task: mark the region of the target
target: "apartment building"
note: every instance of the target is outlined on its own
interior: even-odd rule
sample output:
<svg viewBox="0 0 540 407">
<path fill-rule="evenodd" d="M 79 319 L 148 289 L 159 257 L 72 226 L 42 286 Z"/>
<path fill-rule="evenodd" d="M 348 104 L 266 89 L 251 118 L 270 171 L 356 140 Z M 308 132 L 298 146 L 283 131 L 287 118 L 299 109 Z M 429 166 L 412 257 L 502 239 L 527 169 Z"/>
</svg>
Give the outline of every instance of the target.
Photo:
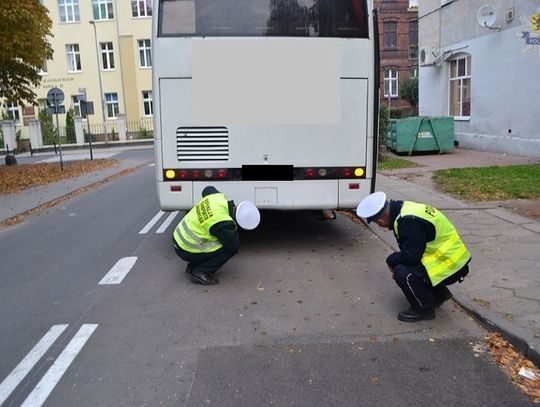
<svg viewBox="0 0 540 407">
<path fill-rule="evenodd" d="M 520 155 L 540 158 L 540 128 L 537 123 L 540 112 L 540 82 L 537 77 L 540 72 L 540 0 L 421 0 L 419 6 L 419 39 L 420 53 L 419 108 L 421 115 L 438 116 L 453 116 L 455 121 L 455 136 L 461 147 L 494 152 Z"/>
<path fill-rule="evenodd" d="M 115 122 L 119 114 L 125 114 L 127 122 L 135 122 L 151 118 L 153 114 L 152 87 L 151 27 L 152 13 L 152 0 L 39 0 L 49 11 L 49 15 L 53 23 L 52 30 L 54 37 L 49 39 L 54 51 L 53 60 L 48 60 L 41 71 L 42 79 L 40 86 L 34 90 L 37 94 L 38 106 L 19 106 L 5 101 L 5 109 L 16 122 L 23 138 L 28 138 L 28 121 L 38 117 L 38 109 L 45 107 L 48 90 L 54 87 L 61 89 L 65 96 L 64 105 L 66 109 L 73 108 L 76 115 L 81 115 L 80 94 L 85 91 L 87 101 L 94 101 L 94 114 L 87 117 L 91 123 Z M 60 115 L 59 121 L 61 126 L 65 123 L 65 115 Z"/>
<path fill-rule="evenodd" d="M 417 2 L 408 0 L 375 0 L 373 6 L 378 12 L 379 24 L 380 64 L 380 73 L 381 103 L 393 110 L 400 110 L 405 114 L 411 113 L 411 107 L 408 102 L 399 97 L 400 82 L 410 78 L 418 78 L 418 17 Z"/>
</svg>

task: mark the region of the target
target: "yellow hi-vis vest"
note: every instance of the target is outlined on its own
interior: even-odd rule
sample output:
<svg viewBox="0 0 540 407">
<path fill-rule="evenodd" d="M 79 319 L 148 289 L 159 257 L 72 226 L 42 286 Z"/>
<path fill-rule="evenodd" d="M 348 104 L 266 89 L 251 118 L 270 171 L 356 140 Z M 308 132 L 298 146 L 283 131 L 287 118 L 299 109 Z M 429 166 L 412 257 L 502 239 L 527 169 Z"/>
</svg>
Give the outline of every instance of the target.
<svg viewBox="0 0 540 407">
<path fill-rule="evenodd" d="M 446 216 L 436 209 L 428 205 L 408 201 L 404 201 L 402 208 L 398 216 L 394 222 L 394 232 L 398 238 L 398 219 L 408 216 L 420 218 L 429 222 L 435 227 L 435 239 L 427 244 L 426 248 L 421 260 L 427 272 L 433 286 L 435 286 L 445 279 L 461 269 L 470 259 L 470 254 L 456 230 Z"/>
<path fill-rule="evenodd" d="M 215 224 L 222 221 L 234 221 L 229 214 L 227 200 L 223 194 L 219 193 L 209 195 L 202 199 L 197 205 L 193 207 L 179 223 L 173 233 L 174 240 L 179 247 L 188 252 L 193 253 L 210 253 L 219 249 L 223 246 L 218 239 L 209 232 L 210 228 Z"/>
</svg>

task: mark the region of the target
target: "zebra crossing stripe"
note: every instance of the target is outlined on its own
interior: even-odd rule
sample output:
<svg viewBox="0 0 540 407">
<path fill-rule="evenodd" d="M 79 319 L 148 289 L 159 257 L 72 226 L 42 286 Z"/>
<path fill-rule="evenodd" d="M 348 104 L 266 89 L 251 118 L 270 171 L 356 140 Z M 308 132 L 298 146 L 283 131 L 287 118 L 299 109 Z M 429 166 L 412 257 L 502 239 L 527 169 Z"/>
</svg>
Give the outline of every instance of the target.
<svg viewBox="0 0 540 407">
<path fill-rule="evenodd" d="M 13 391 L 32 369 L 35 365 L 64 331 L 69 326 L 66 324 L 52 326 L 49 330 L 39 341 L 34 347 L 3 381 L 0 385 L 0 406 L 8 398 Z"/>
<path fill-rule="evenodd" d="M 173 213 L 172 211 L 163 223 L 157 230 L 156 232 L 157 234 L 161 234 L 164 233 L 175 218 L 178 215 L 179 211 L 174 211 Z"/>
<path fill-rule="evenodd" d="M 97 324 L 83 324 L 82 326 L 43 377 L 20 407 L 41 407 L 80 351 L 98 326 Z"/>
<path fill-rule="evenodd" d="M 164 214 L 166 212 L 164 212 L 160 210 L 139 232 L 139 234 L 146 234 L 159 220 Z"/>
</svg>

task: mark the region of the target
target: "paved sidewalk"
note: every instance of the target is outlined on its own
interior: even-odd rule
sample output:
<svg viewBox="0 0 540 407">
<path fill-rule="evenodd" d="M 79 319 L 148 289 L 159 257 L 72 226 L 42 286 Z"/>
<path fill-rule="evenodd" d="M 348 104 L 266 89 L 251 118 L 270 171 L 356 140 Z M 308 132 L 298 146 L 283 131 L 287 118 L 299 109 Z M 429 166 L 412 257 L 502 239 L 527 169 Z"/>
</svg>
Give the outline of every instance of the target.
<svg viewBox="0 0 540 407">
<path fill-rule="evenodd" d="M 118 159 L 118 165 L 98 171 L 93 172 L 83 176 L 67 179 L 60 182 L 38 186 L 13 194 L 0 196 L 0 223 L 6 220 L 76 191 L 82 188 L 103 180 L 127 169 L 143 165 L 149 162 L 136 159 Z M 31 157 L 27 154 L 17 155 L 17 159 L 20 165 L 26 162 L 59 162 L 59 155 L 43 154 L 35 155 Z M 114 158 L 119 153 L 127 149 L 112 149 L 104 152 L 102 151 L 94 154 L 94 159 L 105 158 Z M 64 162 L 77 159 L 88 159 L 88 152 L 71 152 L 63 155 Z"/>
<path fill-rule="evenodd" d="M 426 156 L 401 157 L 420 163 L 424 166 L 416 169 L 386 171 L 378 175 L 377 188 L 386 192 L 390 199 L 405 199 L 429 203 L 441 210 L 452 220 L 472 254 L 471 272 L 463 283 L 451 286 L 456 301 L 491 327 L 501 331 L 523 352 L 538 365 L 540 365 L 540 265 L 540 223 L 531 218 L 520 216 L 500 207 L 495 203 L 468 203 L 434 191 L 424 179 L 417 183 L 402 179 L 403 174 L 425 173 L 427 177 L 434 169 L 496 165 L 508 165 L 539 162 L 532 159 L 457 149 L 449 154 Z M 391 231 L 370 225 L 370 229 L 396 250 L 397 246 Z"/>
</svg>

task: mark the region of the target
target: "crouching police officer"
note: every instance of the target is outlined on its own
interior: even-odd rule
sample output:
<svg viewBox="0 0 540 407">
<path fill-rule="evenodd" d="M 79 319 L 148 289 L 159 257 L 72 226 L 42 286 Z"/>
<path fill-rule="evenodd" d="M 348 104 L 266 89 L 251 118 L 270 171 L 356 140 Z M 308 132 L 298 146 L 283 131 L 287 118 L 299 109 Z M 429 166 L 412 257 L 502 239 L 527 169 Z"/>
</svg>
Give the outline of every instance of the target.
<svg viewBox="0 0 540 407">
<path fill-rule="evenodd" d="M 405 295 L 410 304 L 410 309 L 399 313 L 398 320 L 406 322 L 435 319 L 435 309 L 453 296 L 447 286 L 458 281 L 461 283 L 469 271 L 468 264 L 472 258 L 452 223 L 438 210 L 428 205 L 409 201 L 387 201 L 384 192 L 375 192 L 362 200 L 357 207 L 357 215 L 369 222 L 373 221 L 381 227 L 387 227 L 394 232 L 400 250 L 389 255 L 386 261 L 394 279 Z"/>
<path fill-rule="evenodd" d="M 173 232 L 173 245 L 178 256 L 187 262 L 186 273 L 190 274 L 193 282 L 205 285 L 214 285 L 219 284 L 219 280 L 214 277 L 214 273 L 239 251 L 239 239 L 237 225 L 244 229 L 249 230 L 255 229 L 260 221 L 260 213 L 254 204 L 249 201 L 242 201 L 236 206 L 232 200 L 228 201 L 225 195 L 212 186 L 207 186 L 202 192 L 203 197 L 182 219 Z"/>
</svg>

